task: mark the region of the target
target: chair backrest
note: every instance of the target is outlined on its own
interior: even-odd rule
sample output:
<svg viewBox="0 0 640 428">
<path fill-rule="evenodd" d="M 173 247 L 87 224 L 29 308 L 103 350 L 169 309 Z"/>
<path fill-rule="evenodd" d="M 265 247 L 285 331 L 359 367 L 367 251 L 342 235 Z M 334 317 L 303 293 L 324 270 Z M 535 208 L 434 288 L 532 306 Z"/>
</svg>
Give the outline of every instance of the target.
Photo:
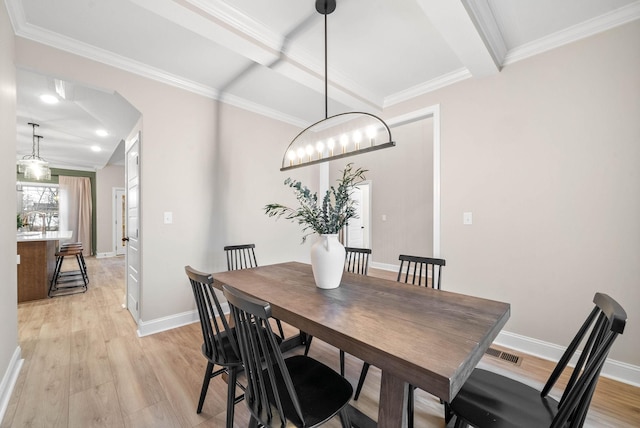
<svg viewBox="0 0 640 428">
<path fill-rule="evenodd" d="M 300 403 L 276 337 L 271 328 L 269 321 L 272 317 L 270 304 L 264 301 L 256 299 L 232 287 L 223 285 L 224 294 L 228 301 L 234 318 L 242 359 L 247 377 L 247 386 L 245 392 L 245 400 L 252 414 L 263 426 L 280 426 L 276 421 L 284 421 L 281 426 L 286 426 L 286 416 L 289 416 L 291 422 L 296 426 L 305 426 L 303 414 Z"/>
<path fill-rule="evenodd" d="M 226 254 L 228 271 L 257 267 L 257 263 L 254 248 L 255 250 L 255 244 L 245 244 L 241 245 L 224 246 L 224 250 Z"/>
<path fill-rule="evenodd" d="M 398 274 L 397 281 L 414 284 L 428 286 L 428 272 L 431 272 L 431 287 L 435 289 L 441 289 L 441 285 L 442 267 L 446 265 L 445 259 L 432 258 L 404 255 L 400 255 L 399 259 L 401 262 Z"/>
<path fill-rule="evenodd" d="M 236 363 L 240 361 L 240 354 L 234 331 L 229 325 L 221 307 L 213 286 L 213 275 L 197 271 L 190 266 L 186 266 L 185 271 L 190 281 L 198 311 L 203 337 L 203 352 L 209 358 L 221 364 Z"/>
<path fill-rule="evenodd" d="M 345 271 L 358 274 L 365 275 L 368 273 L 369 257 L 373 251 L 371 249 L 365 248 L 345 247 L 346 252 L 345 257 Z"/>
<path fill-rule="evenodd" d="M 581 344 L 585 342 L 579 357 L 559 403 L 558 411 L 552 423 L 551 428 L 568 426 L 573 427 L 581 427 L 584 422 L 601 370 L 610 349 L 617 336 L 623 333 L 626 323 L 627 315 L 625 311 L 616 301 L 606 294 L 596 293 L 593 300 L 595 306 L 565 352 L 552 373 L 541 393 L 543 397 L 548 394 Z"/>
</svg>

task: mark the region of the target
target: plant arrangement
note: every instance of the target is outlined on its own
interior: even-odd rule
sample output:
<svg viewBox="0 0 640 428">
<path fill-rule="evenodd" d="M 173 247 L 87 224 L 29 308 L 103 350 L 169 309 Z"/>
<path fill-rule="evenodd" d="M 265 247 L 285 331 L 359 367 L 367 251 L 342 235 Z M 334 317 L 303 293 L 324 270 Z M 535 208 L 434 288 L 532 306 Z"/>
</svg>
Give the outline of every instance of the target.
<svg viewBox="0 0 640 428">
<path fill-rule="evenodd" d="M 351 197 L 354 188 L 366 179 L 364 173 L 368 171 L 361 168 L 353 169 L 353 163 L 348 163 L 342 172 L 342 177 L 337 180 L 337 187 L 331 186 L 319 203 L 317 192 L 313 193 L 299 181 L 288 178 L 283 183 L 293 189 L 299 204 L 297 208 L 288 207 L 277 203 L 269 204 L 264 207 L 265 213 L 270 217 L 284 218 L 294 221 L 303 226 L 303 232 L 312 231 L 303 235 L 302 242 L 305 242 L 307 237 L 313 233 L 322 234 L 337 234 L 347 223 L 352 218 L 357 218 L 355 207 L 355 202 Z"/>
</svg>

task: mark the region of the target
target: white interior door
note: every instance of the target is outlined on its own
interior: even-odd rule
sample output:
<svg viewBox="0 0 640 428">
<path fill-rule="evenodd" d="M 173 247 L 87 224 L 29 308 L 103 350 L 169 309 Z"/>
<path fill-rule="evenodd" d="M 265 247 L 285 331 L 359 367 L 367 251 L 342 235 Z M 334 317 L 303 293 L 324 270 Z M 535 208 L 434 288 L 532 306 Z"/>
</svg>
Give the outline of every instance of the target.
<svg viewBox="0 0 640 428">
<path fill-rule="evenodd" d="M 126 189 L 122 188 L 114 188 L 113 207 L 114 216 L 113 245 L 116 255 L 125 255 L 127 246 L 125 238 L 127 237 L 126 222 L 127 211 L 126 210 Z"/>
<path fill-rule="evenodd" d="M 140 133 L 138 133 L 126 150 L 126 180 L 127 186 L 126 193 L 126 212 L 127 248 L 126 303 L 129 311 L 137 323 L 139 319 L 140 279 L 140 261 L 139 218 L 140 214 L 139 199 L 139 172 L 140 168 L 139 155 Z"/>
<path fill-rule="evenodd" d="M 347 246 L 351 247 L 366 248 L 370 248 L 370 182 L 364 182 L 357 186 L 353 191 L 352 198 L 356 203 L 357 218 L 349 220 L 347 235 Z"/>
</svg>

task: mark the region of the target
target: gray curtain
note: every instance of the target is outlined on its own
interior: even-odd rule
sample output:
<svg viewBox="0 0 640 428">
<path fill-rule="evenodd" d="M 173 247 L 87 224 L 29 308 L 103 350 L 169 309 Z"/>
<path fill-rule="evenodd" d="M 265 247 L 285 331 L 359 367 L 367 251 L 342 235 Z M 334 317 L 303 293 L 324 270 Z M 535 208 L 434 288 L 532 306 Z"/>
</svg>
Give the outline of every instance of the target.
<svg viewBox="0 0 640 428">
<path fill-rule="evenodd" d="M 77 177 L 59 176 L 59 217 L 60 230 L 71 230 L 73 234 L 70 242 L 81 242 L 83 245 L 83 254 L 87 256 L 91 255 L 92 241 L 91 243 L 92 217 L 92 209 L 91 186 L 89 177 Z"/>
</svg>

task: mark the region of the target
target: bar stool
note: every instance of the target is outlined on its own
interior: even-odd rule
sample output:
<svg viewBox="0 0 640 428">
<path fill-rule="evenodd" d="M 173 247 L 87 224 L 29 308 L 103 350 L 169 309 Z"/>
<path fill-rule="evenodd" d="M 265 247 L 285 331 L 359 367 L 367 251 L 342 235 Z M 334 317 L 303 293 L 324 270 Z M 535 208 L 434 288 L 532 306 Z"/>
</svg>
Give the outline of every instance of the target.
<svg viewBox="0 0 640 428">
<path fill-rule="evenodd" d="M 83 251 L 82 243 L 70 243 L 62 244 L 58 252 L 56 252 L 56 264 L 53 276 L 51 280 L 48 295 L 50 297 L 54 297 L 58 295 L 62 295 L 71 294 L 71 292 L 86 292 L 89 279 L 85 261 L 82 253 Z M 78 270 L 62 271 L 62 267 L 65 256 L 74 256 L 78 264 Z"/>
</svg>

